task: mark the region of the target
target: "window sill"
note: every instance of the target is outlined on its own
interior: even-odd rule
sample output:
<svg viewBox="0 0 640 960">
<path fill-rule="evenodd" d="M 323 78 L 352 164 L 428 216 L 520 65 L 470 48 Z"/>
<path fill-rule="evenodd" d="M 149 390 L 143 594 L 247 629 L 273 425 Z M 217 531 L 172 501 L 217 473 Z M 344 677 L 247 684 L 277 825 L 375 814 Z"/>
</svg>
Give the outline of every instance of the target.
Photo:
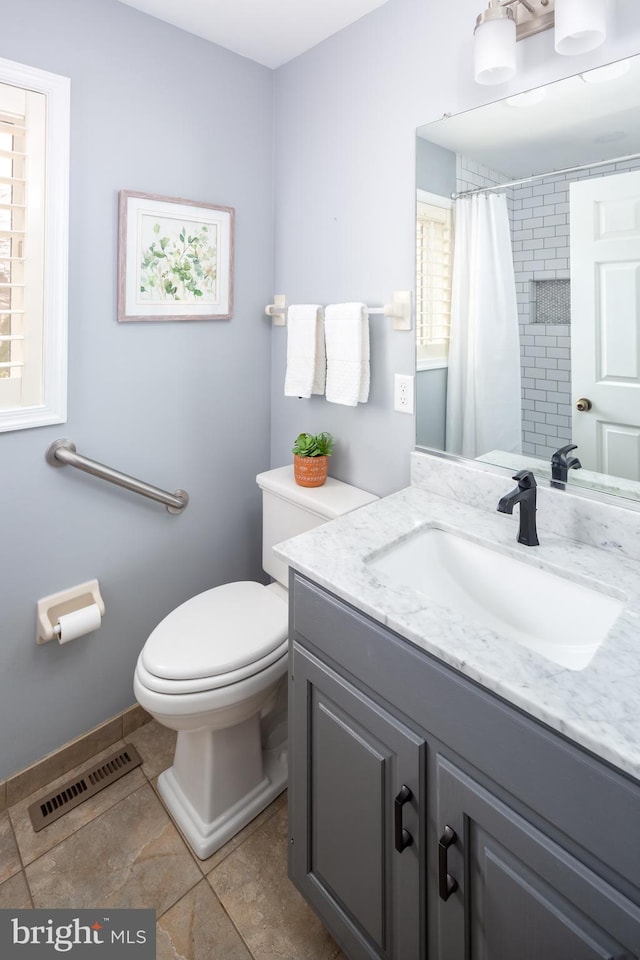
<svg viewBox="0 0 640 960">
<path fill-rule="evenodd" d="M 427 370 L 442 369 L 448 368 L 448 360 L 443 358 L 438 358 L 436 359 L 426 359 L 418 360 L 416 366 L 417 372 L 425 371 Z"/>
</svg>

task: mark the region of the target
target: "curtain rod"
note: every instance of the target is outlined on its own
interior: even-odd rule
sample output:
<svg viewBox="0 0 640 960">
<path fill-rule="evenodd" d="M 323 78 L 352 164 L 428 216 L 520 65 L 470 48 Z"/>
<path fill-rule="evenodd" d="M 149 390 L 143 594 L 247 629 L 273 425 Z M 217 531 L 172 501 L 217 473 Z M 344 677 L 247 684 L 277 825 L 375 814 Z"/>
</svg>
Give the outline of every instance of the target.
<svg viewBox="0 0 640 960">
<path fill-rule="evenodd" d="M 459 198 L 494 191 L 524 184 L 554 176 L 582 171 L 588 169 L 638 159 L 640 159 L 640 153 L 636 153 L 630 155 L 582 165 L 560 169 L 537 175 L 533 175 L 522 179 L 451 194 L 451 198 L 455 200 Z"/>
</svg>

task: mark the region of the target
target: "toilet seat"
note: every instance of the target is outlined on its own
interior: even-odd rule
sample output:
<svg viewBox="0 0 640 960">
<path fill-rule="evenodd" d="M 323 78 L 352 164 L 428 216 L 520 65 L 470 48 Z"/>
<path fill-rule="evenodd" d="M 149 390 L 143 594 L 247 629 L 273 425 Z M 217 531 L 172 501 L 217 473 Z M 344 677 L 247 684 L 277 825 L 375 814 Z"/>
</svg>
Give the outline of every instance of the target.
<svg viewBox="0 0 640 960">
<path fill-rule="evenodd" d="M 173 680 L 157 677 L 144 668 L 141 654 L 137 662 L 135 674 L 137 679 L 147 690 L 162 694 L 174 695 L 204 693 L 213 690 L 232 685 L 264 671 L 273 664 L 287 656 L 288 648 L 288 642 L 286 638 L 279 647 L 266 657 L 235 671 L 226 674 L 189 680 Z"/>
<path fill-rule="evenodd" d="M 195 596 L 171 612 L 151 633 L 138 659 L 137 672 L 139 680 L 149 689 L 168 694 L 194 693 L 229 685 L 260 672 L 285 655 L 287 650 L 288 610 L 282 598 L 267 587 L 254 581 L 241 581 L 222 585 Z"/>
</svg>

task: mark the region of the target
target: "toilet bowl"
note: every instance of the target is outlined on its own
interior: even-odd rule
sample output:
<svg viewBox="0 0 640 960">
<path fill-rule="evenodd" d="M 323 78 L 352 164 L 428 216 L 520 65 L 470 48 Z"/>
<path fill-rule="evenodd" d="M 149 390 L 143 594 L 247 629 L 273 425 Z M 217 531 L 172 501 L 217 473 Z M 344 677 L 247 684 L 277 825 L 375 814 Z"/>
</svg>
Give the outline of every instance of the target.
<svg viewBox="0 0 640 960">
<path fill-rule="evenodd" d="M 136 700 L 160 723 L 178 732 L 173 765 L 159 776 L 158 789 L 166 807 L 198 858 L 206 859 L 266 807 L 287 785 L 287 730 L 286 726 L 288 625 L 287 568 L 271 554 L 272 545 L 377 498 L 330 478 L 324 488 L 296 488 L 291 467 L 284 467 L 257 476 L 263 492 L 263 567 L 277 579 L 267 586 L 251 580 L 222 584 L 191 598 L 167 615 L 149 636 L 138 658 L 133 682 Z"/>
<path fill-rule="evenodd" d="M 287 777 L 286 740 L 263 751 L 261 719 L 271 711 L 286 674 L 287 654 L 287 605 L 278 592 L 254 581 L 227 583 L 194 597 L 170 613 L 151 634 L 137 661 L 133 689 L 138 702 L 160 723 L 178 732 L 173 766 L 159 776 L 158 789 L 168 809 L 198 857 L 206 859 L 255 816 L 285 788 Z"/>
</svg>

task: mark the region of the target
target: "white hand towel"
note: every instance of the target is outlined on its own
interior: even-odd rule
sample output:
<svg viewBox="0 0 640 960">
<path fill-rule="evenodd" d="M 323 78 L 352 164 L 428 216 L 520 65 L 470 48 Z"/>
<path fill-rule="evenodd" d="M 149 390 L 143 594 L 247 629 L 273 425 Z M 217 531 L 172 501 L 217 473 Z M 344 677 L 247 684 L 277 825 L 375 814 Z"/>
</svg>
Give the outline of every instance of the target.
<svg viewBox="0 0 640 960">
<path fill-rule="evenodd" d="M 367 306 L 362 303 L 329 304 L 325 310 L 325 332 L 327 365 L 326 388 L 326 399 L 331 402 L 352 406 L 366 402 L 369 394 L 370 374 L 369 320 Z"/>
<path fill-rule="evenodd" d="M 323 394 L 325 386 L 326 362 L 322 306 L 313 304 L 290 305 L 287 312 L 288 333 L 287 338 L 287 365 L 284 392 L 285 396 L 292 396 L 308 398 L 313 394 Z"/>
</svg>

